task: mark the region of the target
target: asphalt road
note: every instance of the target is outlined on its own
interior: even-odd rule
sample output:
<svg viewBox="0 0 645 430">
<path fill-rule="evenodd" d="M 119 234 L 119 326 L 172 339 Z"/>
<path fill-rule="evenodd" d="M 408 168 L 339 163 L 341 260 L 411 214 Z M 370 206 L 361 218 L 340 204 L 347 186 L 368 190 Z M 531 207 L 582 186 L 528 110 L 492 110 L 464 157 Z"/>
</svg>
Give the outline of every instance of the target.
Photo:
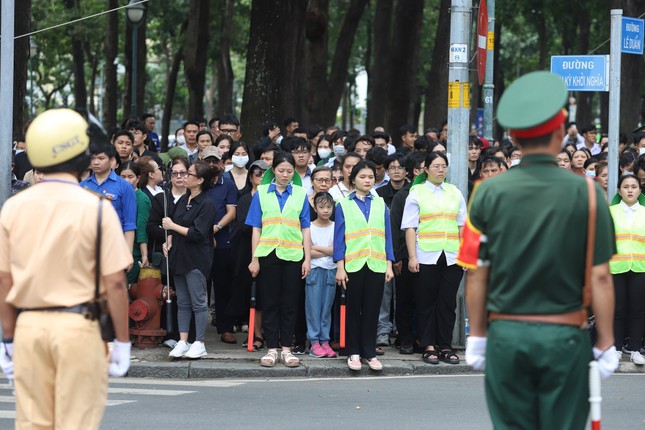
<svg viewBox="0 0 645 430">
<path fill-rule="evenodd" d="M 174 380 L 139 379 L 111 380 L 108 404 L 102 426 L 104 430 L 138 428 L 197 430 L 226 429 L 333 429 L 337 428 L 360 429 L 390 428 L 409 429 L 448 428 L 458 430 L 486 430 L 492 428 L 487 413 L 483 391 L 483 377 L 478 375 L 374 377 L 332 379 L 210 380 L 178 381 Z M 645 374 L 615 375 L 603 384 L 603 429 L 636 429 L 645 427 Z M 5 379 L 0 386 L 0 429 L 13 429 L 14 401 Z"/>
</svg>

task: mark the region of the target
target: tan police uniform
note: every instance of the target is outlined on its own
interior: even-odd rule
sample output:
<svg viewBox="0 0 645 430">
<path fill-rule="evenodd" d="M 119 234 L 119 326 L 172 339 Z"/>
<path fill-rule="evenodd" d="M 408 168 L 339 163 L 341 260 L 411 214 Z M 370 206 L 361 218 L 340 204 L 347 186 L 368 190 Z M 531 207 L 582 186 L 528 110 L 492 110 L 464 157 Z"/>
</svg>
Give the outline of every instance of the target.
<svg viewBox="0 0 645 430">
<path fill-rule="evenodd" d="M 7 201 L 0 212 L 0 271 L 11 273 L 14 282 L 5 301 L 18 309 L 33 309 L 53 307 L 71 307 L 93 300 L 95 285 L 95 251 L 99 197 L 73 183 L 74 177 L 69 175 L 70 181 L 43 182 L 20 193 Z M 97 429 L 103 414 L 107 396 L 107 354 L 96 321 L 92 321 L 77 313 L 44 311 L 23 311 L 17 318 L 14 355 L 16 396 L 17 402 L 16 428 Z M 123 271 L 132 261 L 132 255 L 125 241 L 117 215 L 111 204 L 103 204 L 101 270 L 103 276 Z"/>
</svg>

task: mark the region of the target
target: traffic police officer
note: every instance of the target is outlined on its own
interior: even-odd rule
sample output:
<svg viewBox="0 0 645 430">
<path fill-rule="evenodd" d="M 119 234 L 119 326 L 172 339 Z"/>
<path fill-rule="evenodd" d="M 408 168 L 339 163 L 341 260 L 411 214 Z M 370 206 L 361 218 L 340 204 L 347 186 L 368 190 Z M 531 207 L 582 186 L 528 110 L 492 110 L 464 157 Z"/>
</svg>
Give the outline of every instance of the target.
<svg viewBox="0 0 645 430">
<path fill-rule="evenodd" d="M 31 124 L 25 137 L 30 162 L 45 175 L 44 181 L 7 200 L 0 213 L 0 313 L 3 335 L 0 351 L 0 364 L 6 376 L 12 381 L 15 361 L 16 429 L 99 429 L 107 397 L 107 376 L 124 376 L 130 365 L 130 346 L 127 315 L 127 287 L 124 270 L 132 261 L 132 256 L 121 231 L 121 225 L 112 204 L 102 204 L 101 289 L 101 293 L 106 294 L 116 336 L 109 360 L 97 321 L 85 318 L 86 304 L 95 298 L 95 258 L 99 202 L 100 197 L 80 187 L 78 179 L 89 165 L 89 141 L 103 129 L 96 123 L 89 124 L 79 113 L 69 109 L 53 109 L 40 114 Z"/>
<path fill-rule="evenodd" d="M 533 72 L 518 79 L 506 90 L 499 102 L 498 122 L 507 128 L 514 142 L 522 148 L 524 156 L 519 167 L 481 183 L 474 191 L 459 255 L 459 264 L 469 268 L 466 293 L 470 322 L 470 336 L 467 343 L 466 362 L 475 368 L 486 370 L 485 385 L 489 411 L 496 429 L 581 429 L 585 428 L 589 407 L 588 363 L 593 359 L 588 333 L 580 328 L 586 323 L 586 313 L 582 312 L 589 199 L 585 179 L 558 168 L 555 158 L 563 140 L 565 115 L 562 108 L 567 98 L 567 89 L 561 78 L 548 72 Z M 613 338 L 614 294 L 608 263 L 615 249 L 611 218 L 600 187 L 596 184 L 597 208 L 596 236 L 591 275 L 592 306 L 597 322 L 597 341 L 593 349 L 603 377 L 608 377 L 618 365 Z"/>
</svg>

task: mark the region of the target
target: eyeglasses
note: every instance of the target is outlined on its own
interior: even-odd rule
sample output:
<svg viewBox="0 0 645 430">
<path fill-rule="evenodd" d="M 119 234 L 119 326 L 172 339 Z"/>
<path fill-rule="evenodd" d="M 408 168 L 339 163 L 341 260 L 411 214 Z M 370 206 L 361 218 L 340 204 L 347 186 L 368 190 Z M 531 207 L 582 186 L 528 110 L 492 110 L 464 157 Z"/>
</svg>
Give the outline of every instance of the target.
<svg viewBox="0 0 645 430">
<path fill-rule="evenodd" d="M 221 132 L 226 134 L 230 134 L 238 132 L 237 131 L 237 129 L 220 129 Z"/>
<path fill-rule="evenodd" d="M 438 171 L 439 170 L 445 170 L 449 167 L 446 165 L 433 165 L 429 166 L 430 169 Z"/>
<path fill-rule="evenodd" d="M 388 169 L 388 171 L 400 171 L 405 170 L 405 167 L 401 166 L 390 166 Z"/>
<path fill-rule="evenodd" d="M 328 178 L 314 178 L 314 181 L 318 183 L 328 183 L 328 184 L 332 182 L 332 179 Z"/>
<path fill-rule="evenodd" d="M 184 177 L 188 176 L 188 172 L 186 171 L 172 171 L 171 174 L 172 177 Z"/>
</svg>

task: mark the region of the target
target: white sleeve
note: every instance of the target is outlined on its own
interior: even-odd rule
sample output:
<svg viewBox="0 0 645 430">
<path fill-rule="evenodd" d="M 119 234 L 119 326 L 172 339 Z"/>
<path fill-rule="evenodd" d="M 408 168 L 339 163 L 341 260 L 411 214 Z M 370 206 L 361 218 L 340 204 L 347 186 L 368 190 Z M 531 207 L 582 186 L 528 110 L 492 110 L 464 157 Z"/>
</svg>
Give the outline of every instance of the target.
<svg viewBox="0 0 645 430">
<path fill-rule="evenodd" d="M 465 225 L 466 224 L 467 214 L 467 205 L 464 198 L 462 194 L 460 192 L 460 205 L 457 217 L 457 223 L 460 227 Z"/>
<path fill-rule="evenodd" d="M 416 194 L 416 190 L 411 190 L 405 202 L 402 218 L 401 226 L 401 230 L 404 230 L 408 228 L 417 228 L 419 223 L 419 216 L 420 212 L 418 204 L 418 198 Z"/>
</svg>

